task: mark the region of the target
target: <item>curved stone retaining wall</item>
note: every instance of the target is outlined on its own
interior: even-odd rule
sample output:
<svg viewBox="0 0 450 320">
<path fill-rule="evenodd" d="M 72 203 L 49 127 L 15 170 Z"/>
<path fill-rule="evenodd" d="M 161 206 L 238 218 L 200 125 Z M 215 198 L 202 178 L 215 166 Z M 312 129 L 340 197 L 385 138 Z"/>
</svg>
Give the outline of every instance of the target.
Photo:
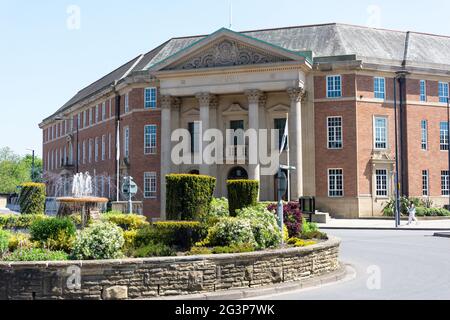
<svg viewBox="0 0 450 320">
<path fill-rule="evenodd" d="M 135 299 L 190 294 L 194 294 L 244 288 L 253 288 L 286 282 L 299 281 L 333 272 L 339 268 L 338 260 L 340 240 L 333 238 L 328 241 L 308 247 L 239 254 L 180 257 L 101 261 L 81 261 L 34 263 L 0 263 L 0 299 L 121 299 Z"/>
</svg>

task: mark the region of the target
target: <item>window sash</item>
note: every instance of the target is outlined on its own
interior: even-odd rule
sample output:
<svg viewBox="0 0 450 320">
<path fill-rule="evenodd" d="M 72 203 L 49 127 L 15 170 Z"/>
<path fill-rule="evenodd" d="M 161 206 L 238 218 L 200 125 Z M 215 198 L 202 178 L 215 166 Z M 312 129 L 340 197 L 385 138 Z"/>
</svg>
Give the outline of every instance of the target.
<svg viewBox="0 0 450 320">
<path fill-rule="evenodd" d="M 157 152 L 157 126 L 155 125 L 146 125 L 144 131 L 144 153 L 147 154 L 156 154 Z"/>
<path fill-rule="evenodd" d="M 145 172 L 144 175 L 144 198 L 156 198 L 157 194 L 157 176 L 156 172 Z"/>
<path fill-rule="evenodd" d="M 336 76 L 328 76 L 326 80 L 327 82 L 327 97 L 330 98 L 334 98 L 341 97 L 342 95 L 342 84 L 341 82 L 342 80 L 340 75 Z"/>
<path fill-rule="evenodd" d="M 375 149 L 387 149 L 387 120 L 386 118 L 376 117 L 375 120 Z"/>
<path fill-rule="evenodd" d="M 156 109 L 157 105 L 157 94 L 155 86 L 150 88 L 146 88 L 144 92 L 145 109 Z"/>
<path fill-rule="evenodd" d="M 124 130 L 124 155 L 127 159 L 129 156 L 129 127 L 125 127 Z"/>
<path fill-rule="evenodd" d="M 329 117 L 327 121 L 328 131 L 328 148 L 331 149 L 342 149 L 343 145 L 342 124 L 342 117 Z"/>
<path fill-rule="evenodd" d="M 127 94 L 129 93 L 125 94 L 125 101 L 124 112 L 127 113 L 129 112 L 129 94 Z"/>
<path fill-rule="evenodd" d="M 421 80 L 420 83 L 420 101 L 422 102 L 426 102 L 427 100 L 427 95 L 426 82 L 425 80 Z"/>
<path fill-rule="evenodd" d="M 421 123 L 421 146 L 422 150 L 427 150 L 428 148 L 428 122 L 425 120 L 424 119 Z"/>
<path fill-rule="evenodd" d="M 439 102 L 443 103 L 447 103 L 447 100 L 449 96 L 449 84 L 447 83 L 439 82 Z"/>
<path fill-rule="evenodd" d="M 102 137 L 101 158 L 103 162 L 106 158 L 106 137 L 104 134 Z"/>
<path fill-rule="evenodd" d="M 423 172 L 422 170 L 422 192 L 423 196 L 429 196 L 429 174 L 428 170 L 424 170 Z"/>
<path fill-rule="evenodd" d="M 450 194 L 449 176 L 449 172 L 447 171 L 441 171 L 441 192 L 442 196 L 449 196 Z"/>
<path fill-rule="evenodd" d="M 376 170 L 376 195 L 382 197 L 387 197 L 388 195 L 388 174 L 387 170 L 382 169 L 384 170 Z"/>
<path fill-rule="evenodd" d="M 374 95 L 376 99 L 385 99 L 385 78 L 375 77 L 374 80 Z"/>
<path fill-rule="evenodd" d="M 449 136 L 448 123 L 446 122 L 441 122 L 440 125 L 440 150 L 443 151 L 448 151 L 449 149 Z"/>
<path fill-rule="evenodd" d="M 343 176 L 343 170 L 341 169 L 329 169 L 328 173 L 329 191 L 329 197 L 343 197 L 344 193 Z"/>
</svg>

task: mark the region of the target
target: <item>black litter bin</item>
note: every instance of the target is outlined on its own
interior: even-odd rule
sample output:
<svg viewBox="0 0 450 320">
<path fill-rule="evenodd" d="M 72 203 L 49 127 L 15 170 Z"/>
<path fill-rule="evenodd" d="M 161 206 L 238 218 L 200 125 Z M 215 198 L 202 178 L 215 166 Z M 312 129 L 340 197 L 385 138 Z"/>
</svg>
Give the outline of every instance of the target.
<svg viewBox="0 0 450 320">
<path fill-rule="evenodd" d="M 309 218 L 308 221 L 311 222 L 312 222 L 312 215 L 315 214 L 316 210 L 316 202 L 315 197 L 311 197 L 305 196 L 306 197 L 301 197 L 299 200 L 300 205 L 300 209 L 305 216 L 306 214 Z"/>
</svg>

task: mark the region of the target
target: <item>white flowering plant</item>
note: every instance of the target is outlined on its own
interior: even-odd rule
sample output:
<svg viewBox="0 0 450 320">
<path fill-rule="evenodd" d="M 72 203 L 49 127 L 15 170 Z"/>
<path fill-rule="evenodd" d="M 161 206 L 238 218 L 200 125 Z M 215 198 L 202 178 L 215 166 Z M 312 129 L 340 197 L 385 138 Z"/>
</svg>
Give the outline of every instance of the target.
<svg viewBox="0 0 450 320">
<path fill-rule="evenodd" d="M 231 217 L 227 217 L 220 220 L 219 222 L 209 229 L 207 238 L 203 243 L 204 245 L 213 246 L 228 246 L 248 244 L 255 246 L 257 245 L 252 231 L 251 222 L 246 219 L 235 218 Z"/>
</svg>

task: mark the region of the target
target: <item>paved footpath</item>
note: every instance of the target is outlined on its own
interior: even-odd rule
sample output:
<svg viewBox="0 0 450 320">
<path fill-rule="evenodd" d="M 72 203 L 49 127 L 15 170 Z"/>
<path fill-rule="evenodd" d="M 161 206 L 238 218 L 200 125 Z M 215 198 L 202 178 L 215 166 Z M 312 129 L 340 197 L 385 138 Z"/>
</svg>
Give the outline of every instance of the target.
<svg viewBox="0 0 450 320">
<path fill-rule="evenodd" d="M 327 224 L 319 224 L 320 228 L 325 230 L 330 229 L 375 229 L 384 230 L 395 229 L 395 220 L 371 219 L 361 219 L 357 220 L 341 219 L 329 219 Z M 408 226 L 406 220 L 402 220 L 401 224 L 400 229 L 411 230 L 446 230 L 450 231 L 450 219 L 446 219 L 444 220 L 419 220 L 418 224 L 414 223 Z"/>
</svg>

